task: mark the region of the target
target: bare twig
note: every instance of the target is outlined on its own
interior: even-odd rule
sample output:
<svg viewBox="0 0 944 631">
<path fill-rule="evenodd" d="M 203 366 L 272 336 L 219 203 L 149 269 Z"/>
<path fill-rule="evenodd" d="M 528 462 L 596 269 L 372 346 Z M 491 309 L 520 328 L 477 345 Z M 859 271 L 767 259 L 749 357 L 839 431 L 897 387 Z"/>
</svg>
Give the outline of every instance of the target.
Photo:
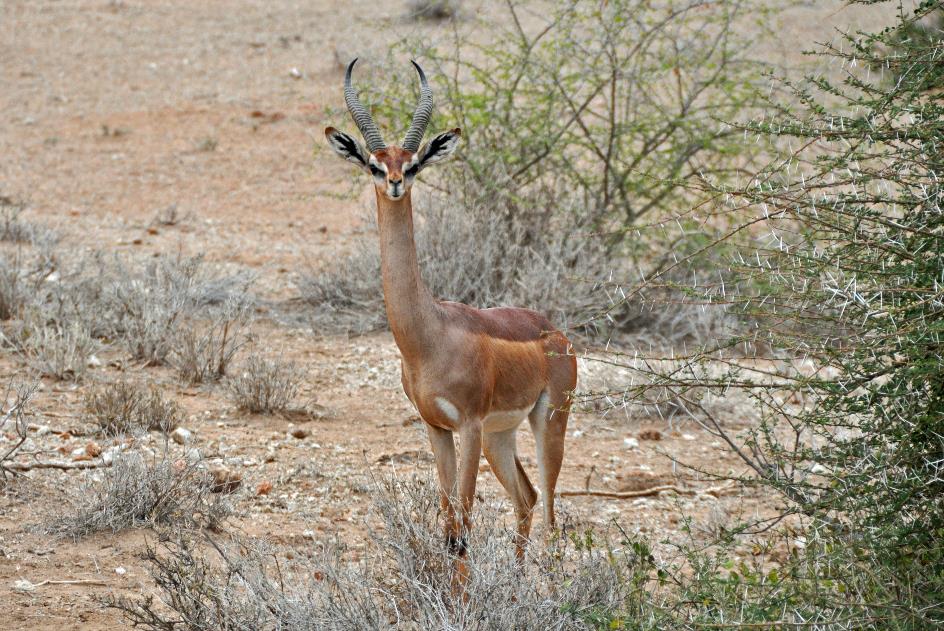
<svg viewBox="0 0 944 631">
<path fill-rule="evenodd" d="M 661 485 L 637 491 L 617 492 L 588 490 L 564 490 L 557 493 L 563 497 L 584 496 L 599 497 L 613 499 L 630 499 L 657 495 L 662 492 L 674 492 L 681 495 L 710 495 L 718 497 L 733 486 L 733 482 L 703 490 L 682 488 L 674 485 Z"/>
<path fill-rule="evenodd" d="M 53 461 L 25 463 L 13 462 L 3 464 L 6 469 L 13 471 L 28 471 L 36 469 L 80 470 L 109 467 L 112 464 L 104 461 L 83 461 L 73 462 Z"/>
</svg>

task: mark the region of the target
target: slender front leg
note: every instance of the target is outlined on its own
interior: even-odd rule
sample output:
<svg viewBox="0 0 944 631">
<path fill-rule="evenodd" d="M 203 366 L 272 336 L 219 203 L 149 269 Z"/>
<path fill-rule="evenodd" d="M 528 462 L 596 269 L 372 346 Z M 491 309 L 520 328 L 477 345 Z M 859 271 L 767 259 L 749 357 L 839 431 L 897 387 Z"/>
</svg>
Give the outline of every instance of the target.
<svg viewBox="0 0 944 631">
<path fill-rule="evenodd" d="M 482 430 L 480 421 L 468 421 L 459 430 L 459 443 L 458 492 L 462 523 L 453 550 L 456 555 L 452 589 L 454 595 L 461 594 L 464 601 L 468 598 L 464 588 L 469 580 L 469 571 L 466 564 L 467 538 L 471 529 L 471 515 L 474 499 L 479 465 L 482 449 Z"/>
<path fill-rule="evenodd" d="M 474 499 L 480 459 L 482 451 L 482 430 L 480 422 L 476 421 L 468 421 L 459 429 L 459 467 L 458 492 L 462 514 L 462 533 L 463 540 L 471 528 L 471 512 Z M 461 546 L 464 548 L 464 541 Z"/>
<path fill-rule="evenodd" d="M 452 431 L 440 428 L 427 424 L 428 434 L 437 469 L 440 486 L 442 510 L 446 518 L 445 527 L 445 535 L 451 547 L 458 544 L 459 538 L 459 525 L 455 509 L 457 498 L 457 469 L 455 448 Z"/>
</svg>

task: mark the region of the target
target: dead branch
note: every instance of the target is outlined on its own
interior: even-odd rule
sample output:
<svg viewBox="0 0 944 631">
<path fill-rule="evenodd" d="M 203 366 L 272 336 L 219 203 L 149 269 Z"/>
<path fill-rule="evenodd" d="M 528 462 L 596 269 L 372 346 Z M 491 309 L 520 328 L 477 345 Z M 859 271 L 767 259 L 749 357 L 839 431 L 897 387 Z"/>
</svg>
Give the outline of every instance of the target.
<svg viewBox="0 0 944 631">
<path fill-rule="evenodd" d="M 584 496 L 599 497 L 613 499 L 629 499 L 653 496 L 663 492 L 674 492 L 680 495 L 709 495 L 718 497 L 733 486 L 733 481 L 723 485 L 706 489 L 691 489 L 683 488 L 673 485 L 661 485 L 637 491 L 619 492 L 587 490 L 564 490 L 557 493 L 561 497 Z"/>
<path fill-rule="evenodd" d="M 106 586 L 107 582 L 101 580 L 91 579 L 68 579 L 64 580 L 46 579 L 36 584 L 24 579 L 15 582 L 12 588 L 16 591 L 28 592 L 45 585 L 89 585 Z"/>
<path fill-rule="evenodd" d="M 25 463 L 11 462 L 3 464 L 3 468 L 13 471 L 27 471 L 37 469 L 81 470 L 100 468 L 111 466 L 111 463 L 91 461 L 66 462 L 60 461 L 36 461 L 38 462 Z"/>
</svg>

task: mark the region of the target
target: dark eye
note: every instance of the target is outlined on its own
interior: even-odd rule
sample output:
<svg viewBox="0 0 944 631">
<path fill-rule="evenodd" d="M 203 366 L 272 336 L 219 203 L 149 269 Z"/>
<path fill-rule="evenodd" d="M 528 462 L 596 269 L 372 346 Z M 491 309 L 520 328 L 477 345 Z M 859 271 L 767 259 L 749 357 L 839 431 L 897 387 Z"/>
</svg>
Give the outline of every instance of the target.
<svg viewBox="0 0 944 631">
<path fill-rule="evenodd" d="M 414 165 L 407 169 L 404 173 L 406 176 L 411 177 L 415 176 L 417 174 L 419 165 L 418 164 L 414 164 Z"/>
<path fill-rule="evenodd" d="M 383 171 L 375 166 L 373 165 L 369 165 L 370 170 L 372 174 L 376 177 L 379 177 L 384 175 Z"/>
</svg>

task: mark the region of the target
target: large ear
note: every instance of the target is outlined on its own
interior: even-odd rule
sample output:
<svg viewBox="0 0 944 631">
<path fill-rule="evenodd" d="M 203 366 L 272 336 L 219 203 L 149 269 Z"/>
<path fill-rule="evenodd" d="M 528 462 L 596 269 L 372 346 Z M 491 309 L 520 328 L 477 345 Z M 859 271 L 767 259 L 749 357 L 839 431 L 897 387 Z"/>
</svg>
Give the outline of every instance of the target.
<svg viewBox="0 0 944 631">
<path fill-rule="evenodd" d="M 332 148 L 340 157 L 361 167 L 366 169 L 368 158 L 368 154 L 363 146 L 351 136 L 332 127 L 325 128 L 325 135 L 328 142 Z"/>
<path fill-rule="evenodd" d="M 433 138 L 420 149 L 417 162 L 420 169 L 432 164 L 443 161 L 451 156 L 458 147 L 461 136 L 461 131 L 458 127 L 449 131 L 441 133 Z"/>
</svg>

